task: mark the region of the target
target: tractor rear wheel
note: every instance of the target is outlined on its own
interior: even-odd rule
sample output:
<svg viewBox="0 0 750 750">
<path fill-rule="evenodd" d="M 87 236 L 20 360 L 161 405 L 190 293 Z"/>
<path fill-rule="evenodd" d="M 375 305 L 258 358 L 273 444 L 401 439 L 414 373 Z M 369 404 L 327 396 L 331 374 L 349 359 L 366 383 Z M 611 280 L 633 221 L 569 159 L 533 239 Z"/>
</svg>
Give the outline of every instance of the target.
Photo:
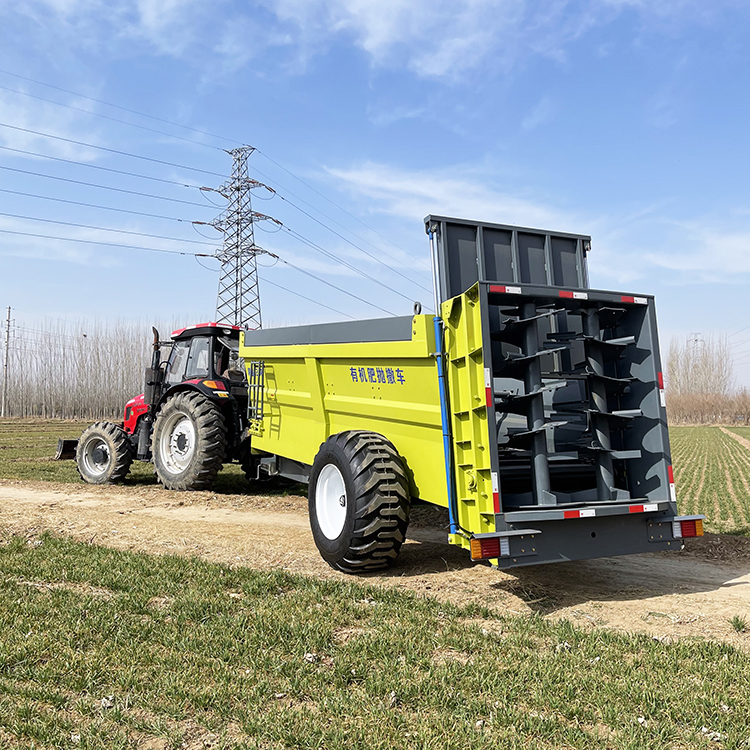
<svg viewBox="0 0 750 750">
<path fill-rule="evenodd" d="M 361 431 L 348 431 L 332 436 L 322 445 L 314 461 L 309 486 L 309 513 L 313 536 L 321 556 L 335 569 L 350 573 L 368 572 L 386 567 L 397 555 L 404 540 L 409 519 L 409 485 L 402 461 L 392 444 L 379 434 Z"/>
<path fill-rule="evenodd" d="M 152 455 L 157 477 L 165 488 L 177 490 L 197 490 L 210 488 L 225 459 L 227 444 L 227 430 L 224 418 L 217 405 L 195 391 L 178 393 L 163 404 L 156 418 L 152 438 Z"/>
<path fill-rule="evenodd" d="M 132 449 L 127 435 L 123 429 L 117 425 L 109 422 L 97 422 L 86 429 L 79 438 L 76 449 L 76 463 L 79 474 L 85 482 L 93 484 L 112 484 L 123 480 L 128 473 L 133 461 Z"/>
</svg>

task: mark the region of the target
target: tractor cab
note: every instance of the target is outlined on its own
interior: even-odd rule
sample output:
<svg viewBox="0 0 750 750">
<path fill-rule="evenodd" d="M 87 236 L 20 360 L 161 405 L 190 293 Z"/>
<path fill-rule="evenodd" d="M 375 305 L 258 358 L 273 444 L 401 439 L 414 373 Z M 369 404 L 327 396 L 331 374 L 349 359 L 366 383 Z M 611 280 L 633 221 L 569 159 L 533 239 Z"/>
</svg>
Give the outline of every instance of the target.
<svg viewBox="0 0 750 750">
<path fill-rule="evenodd" d="M 239 338 L 240 328 L 236 326 L 221 326 L 215 323 L 206 323 L 174 331 L 171 336 L 173 343 L 166 365 L 164 375 L 164 385 L 168 388 L 187 381 L 206 378 L 211 380 L 222 379 L 241 382 L 244 378 L 239 353 Z"/>
</svg>

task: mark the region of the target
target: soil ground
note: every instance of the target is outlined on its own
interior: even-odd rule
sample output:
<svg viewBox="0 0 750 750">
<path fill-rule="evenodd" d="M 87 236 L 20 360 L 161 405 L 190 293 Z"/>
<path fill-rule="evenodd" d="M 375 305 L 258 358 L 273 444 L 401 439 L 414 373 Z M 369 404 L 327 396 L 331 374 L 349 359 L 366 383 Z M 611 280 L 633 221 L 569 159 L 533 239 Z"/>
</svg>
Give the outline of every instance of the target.
<svg viewBox="0 0 750 750">
<path fill-rule="evenodd" d="M 368 583 L 410 590 L 419 594 L 460 603 L 476 602 L 500 614 L 527 614 L 534 611 L 551 618 L 566 618 L 583 627 L 601 626 L 618 630 L 644 632 L 664 641 L 695 637 L 723 640 L 750 652 L 750 632 L 736 632 L 728 620 L 736 616 L 750 620 L 750 538 L 711 535 L 688 542 L 687 550 L 522 568 L 506 574 L 483 563 L 473 563 L 466 552 L 447 545 L 443 516 L 432 508 L 415 507 L 407 539 L 397 563 L 385 573 L 362 576 Z M 318 555 L 309 529 L 306 498 L 297 494 L 221 495 L 208 492 L 179 493 L 155 487 L 124 486 L 112 487 L 0 480 L 0 528 L 14 534 L 37 535 L 47 530 L 75 538 L 118 548 L 163 554 L 194 555 L 208 560 L 263 569 L 275 568 L 326 578 L 349 578 L 329 568 Z"/>
</svg>

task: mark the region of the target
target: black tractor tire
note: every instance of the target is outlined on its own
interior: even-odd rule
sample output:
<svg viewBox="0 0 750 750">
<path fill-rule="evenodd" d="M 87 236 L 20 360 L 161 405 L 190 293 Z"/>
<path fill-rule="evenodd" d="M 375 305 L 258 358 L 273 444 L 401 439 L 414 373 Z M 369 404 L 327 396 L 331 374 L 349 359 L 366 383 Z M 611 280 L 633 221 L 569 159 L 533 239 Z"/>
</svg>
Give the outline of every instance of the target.
<svg viewBox="0 0 750 750">
<path fill-rule="evenodd" d="M 127 434 L 120 426 L 109 422 L 97 422 L 86 429 L 79 438 L 76 448 L 76 464 L 79 475 L 85 482 L 93 484 L 113 484 L 124 480 L 129 471 L 133 461 L 133 454 L 131 444 Z"/>
<path fill-rule="evenodd" d="M 330 437 L 321 447 L 313 463 L 309 486 L 309 515 L 314 540 L 321 555 L 334 569 L 349 573 L 368 572 L 385 568 L 396 558 L 405 539 L 410 509 L 409 484 L 402 460 L 393 445 L 378 433 L 360 431 L 346 431 Z"/>
<path fill-rule="evenodd" d="M 179 393 L 168 399 L 161 407 L 155 420 L 151 444 L 153 461 L 157 478 L 165 488 L 175 490 L 195 490 L 210 489 L 225 460 L 227 449 L 227 430 L 224 417 L 216 404 L 198 392 L 189 391 Z"/>
</svg>

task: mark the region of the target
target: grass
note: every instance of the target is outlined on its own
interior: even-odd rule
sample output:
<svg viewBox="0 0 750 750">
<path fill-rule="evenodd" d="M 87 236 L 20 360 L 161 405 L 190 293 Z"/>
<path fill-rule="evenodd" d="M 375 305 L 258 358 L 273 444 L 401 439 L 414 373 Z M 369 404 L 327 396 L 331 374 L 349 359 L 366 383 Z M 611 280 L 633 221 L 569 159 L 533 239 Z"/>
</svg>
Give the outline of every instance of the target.
<svg viewBox="0 0 750 750">
<path fill-rule="evenodd" d="M 705 514 L 707 518 L 706 530 L 717 533 L 730 533 L 747 535 L 750 530 L 750 451 L 717 427 L 671 427 L 670 436 L 679 509 L 684 514 Z M 733 431 L 744 436 L 740 428 Z"/>
<path fill-rule="evenodd" d="M 747 623 L 746 619 L 738 615 L 734 615 L 729 621 L 734 630 L 739 633 L 747 631 Z"/>
<path fill-rule="evenodd" d="M 723 748 L 748 747 L 750 659 L 728 646 L 699 640 L 667 645 L 645 636 L 579 631 L 569 623 L 546 621 L 538 617 L 495 619 L 475 608 L 460 608 L 392 590 L 221 566 L 195 560 L 130 553 L 45 536 L 39 539 L 6 538 L 0 552 L 0 746 L 32 748 L 316 748 L 376 750 L 383 748 L 696 748 L 714 747 L 707 733 L 718 733 Z"/>
<path fill-rule="evenodd" d="M 670 433 L 680 512 L 687 514 L 706 514 L 706 530 L 718 533 L 750 534 L 750 451 L 715 427 L 672 427 Z M 80 483 L 74 461 L 54 461 L 57 438 L 77 438 L 89 423 L 52 420 L 23 420 L 12 419 L 0 421 L 0 479 L 29 480 L 43 480 Z M 237 464 L 230 464 L 223 469 L 216 482 L 215 491 L 220 494 L 246 493 L 248 488 L 241 470 Z M 145 486 L 157 484 L 151 464 L 136 461 L 125 484 Z M 732 428 L 737 434 L 750 439 L 750 428 Z"/>
<path fill-rule="evenodd" d="M 91 421 L 26 419 L 0 419 L 0 479 L 25 480 L 36 480 L 81 483 L 73 460 L 54 461 L 58 438 L 77 439 Z M 237 464 L 229 464 L 222 470 L 215 484 L 215 490 L 218 494 L 247 492 L 247 484 L 242 471 Z M 157 485 L 152 464 L 135 461 L 125 483 L 134 486 Z"/>
</svg>

